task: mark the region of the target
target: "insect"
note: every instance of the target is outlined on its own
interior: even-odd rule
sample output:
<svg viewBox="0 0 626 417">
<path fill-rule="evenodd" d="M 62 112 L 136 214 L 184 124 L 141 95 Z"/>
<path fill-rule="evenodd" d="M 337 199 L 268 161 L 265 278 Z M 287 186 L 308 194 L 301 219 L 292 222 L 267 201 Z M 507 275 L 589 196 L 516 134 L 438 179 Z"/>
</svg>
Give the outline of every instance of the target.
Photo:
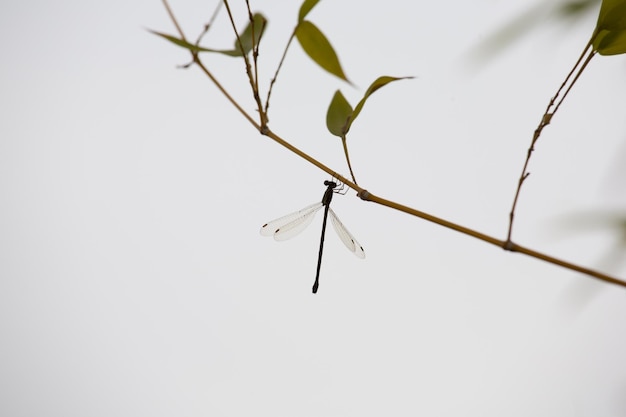
<svg viewBox="0 0 626 417">
<path fill-rule="evenodd" d="M 319 285 L 319 279 L 325 234 L 327 219 L 329 215 L 335 230 L 346 247 L 359 258 L 365 258 L 364 249 L 348 231 L 330 207 L 330 203 L 334 194 L 340 191 L 342 187 L 337 188 L 337 183 L 333 181 L 324 181 L 324 185 L 327 187 L 323 196 L 322 201 L 306 207 L 298 211 L 284 216 L 269 222 L 262 226 L 260 232 L 262 236 L 274 236 L 274 240 L 281 241 L 286 240 L 295 236 L 304 230 L 312 221 L 316 212 L 324 206 L 324 214 L 320 242 L 315 281 L 312 288 L 313 293 L 317 292 Z"/>
</svg>

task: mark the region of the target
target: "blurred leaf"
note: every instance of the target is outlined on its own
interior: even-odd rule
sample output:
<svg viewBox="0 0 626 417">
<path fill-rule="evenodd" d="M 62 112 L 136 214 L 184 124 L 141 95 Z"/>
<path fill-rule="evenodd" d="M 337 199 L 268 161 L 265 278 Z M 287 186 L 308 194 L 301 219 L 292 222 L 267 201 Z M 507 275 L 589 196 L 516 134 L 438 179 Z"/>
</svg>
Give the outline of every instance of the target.
<svg viewBox="0 0 626 417">
<path fill-rule="evenodd" d="M 267 21 L 263 15 L 259 13 L 255 13 L 253 16 L 253 21 L 249 23 L 241 34 L 240 39 L 243 47 L 244 53 L 243 55 L 247 55 L 252 49 L 254 45 L 258 45 L 259 42 L 267 24 Z M 242 56 L 238 41 L 236 39 L 233 52 L 236 52 L 237 55 L 230 55 L 233 56 Z"/>
<path fill-rule="evenodd" d="M 350 118 L 353 112 L 352 107 L 339 90 L 337 90 L 334 95 L 328 108 L 326 120 L 327 127 L 331 134 L 338 136 L 343 138 L 349 129 L 350 122 Z"/>
<path fill-rule="evenodd" d="M 626 0 L 603 0 L 594 34 L 593 45 L 595 50 L 602 55 L 614 55 L 626 53 Z"/>
<path fill-rule="evenodd" d="M 520 13 L 514 18 L 503 25 L 500 29 L 495 31 L 473 49 L 470 55 L 475 64 L 484 64 L 489 60 L 507 50 L 513 43 L 518 41 L 547 22 L 561 21 L 570 25 L 577 23 L 578 19 L 593 11 L 599 0 L 568 0 L 570 1 L 560 2 L 556 5 L 552 2 L 539 2 L 531 6 L 524 12 Z"/>
<path fill-rule="evenodd" d="M 576 17 L 590 10 L 599 0 L 573 0 L 559 5 L 557 8 L 557 14 L 563 17 Z"/>
<path fill-rule="evenodd" d="M 169 35 L 148 29 L 152 33 L 165 39 L 177 45 L 187 49 L 193 52 L 221 52 L 216 50 L 201 47 L 191 44 L 184 40 L 175 37 L 171 35 Z"/>
<path fill-rule="evenodd" d="M 369 87 L 364 96 L 359 102 L 356 107 L 354 111 L 347 127 L 346 134 L 349 129 L 351 125 L 358 116 L 362 109 L 367 99 L 376 91 L 391 82 L 404 79 L 411 79 L 415 77 L 401 77 L 381 76 L 374 81 Z"/>
<path fill-rule="evenodd" d="M 300 44 L 309 57 L 325 70 L 348 82 L 349 82 L 342 69 L 337 56 L 330 43 L 320 30 L 310 21 L 304 20 L 298 26 L 296 30 L 296 36 Z"/>
<path fill-rule="evenodd" d="M 316 6 L 319 1 L 320 0 L 305 0 L 301 6 L 299 13 L 298 22 L 299 23 L 301 23 L 308 14 L 312 9 L 312 8 Z"/>
<path fill-rule="evenodd" d="M 252 50 L 253 45 L 257 45 L 260 40 L 266 25 L 267 21 L 262 14 L 258 13 L 253 16 L 253 25 L 250 21 L 240 36 L 240 37 L 243 50 L 246 55 Z M 206 48 L 197 46 L 179 38 L 169 35 L 151 30 L 148 30 L 154 34 L 162 37 L 177 45 L 196 53 L 201 52 L 208 52 L 219 53 L 234 57 L 242 56 L 242 52 L 239 43 L 236 39 L 234 49 L 230 50 L 222 50 Z M 253 40 L 253 31 L 254 33 L 254 43 Z"/>
<path fill-rule="evenodd" d="M 595 233 L 609 231 L 615 232 L 619 239 L 616 245 L 622 258 L 626 257 L 626 227 L 626 212 L 622 211 L 591 211 L 575 213 L 570 214 L 553 223 L 554 231 L 564 236 L 568 235 L 572 233 L 583 234 Z"/>
</svg>

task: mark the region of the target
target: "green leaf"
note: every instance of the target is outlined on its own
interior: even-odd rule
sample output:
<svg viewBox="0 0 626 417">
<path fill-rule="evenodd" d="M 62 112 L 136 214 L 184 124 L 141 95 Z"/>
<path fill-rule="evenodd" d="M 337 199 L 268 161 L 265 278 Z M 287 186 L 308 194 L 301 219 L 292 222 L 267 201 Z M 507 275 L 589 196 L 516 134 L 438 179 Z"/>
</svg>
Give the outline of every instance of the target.
<svg viewBox="0 0 626 417">
<path fill-rule="evenodd" d="M 200 47 L 184 40 L 170 35 L 150 30 L 149 31 L 156 35 L 160 36 L 177 45 L 187 49 L 194 53 L 205 52 L 221 53 L 228 56 L 239 57 L 248 54 L 252 49 L 254 45 L 258 45 L 264 30 L 267 24 L 267 21 L 262 14 L 256 13 L 253 17 L 253 23 L 249 23 L 240 35 L 241 45 L 243 48 L 243 54 L 238 41 L 235 40 L 234 45 L 234 49 L 230 50 L 222 50 Z M 253 39 L 253 32 L 254 34 L 254 42 Z"/>
<path fill-rule="evenodd" d="M 320 30 L 310 21 L 304 20 L 298 24 L 296 31 L 296 36 L 300 44 L 309 57 L 325 70 L 338 77 L 348 82 L 350 82 L 345 75 L 335 52 L 330 43 Z"/>
<path fill-rule="evenodd" d="M 602 55 L 614 55 L 626 53 L 626 0 L 603 0 L 593 38 L 593 46 L 596 51 Z"/>
<path fill-rule="evenodd" d="M 598 21 L 596 26 L 600 29 L 616 29 L 621 26 L 622 26 L 626 17 L 623 12 L 624 12 L 626 5 L 626 0 L 603 0 L 599 14 Z M 618 24 L 621 19 L 622 25 Z"/>
<path fill-rule="evenodd" d="M 193 52 L 221 52 L 221 51 L 200 47 L 192 44 L 182 39 L 177 38 L 171 35 L 169 35 L 148 29 L 152 33 L 165 39 L 177 45 L 187 49 Z"/>
<path fill-rule="evenodd" d="M 381 76 L 372 83 L 367 90 L 364 96 L 359 102 L 354 110 L 339 90 L 337 90 L 328 108 L 326 120 L 328 130 L 335 136 L 345 137 L 354 121 L 360 113 L 365 103 L 370 96 L 379 89 L 392 82 L 404 79 L 411 79 L 415 77 L 401 77 Z"/>
<path fill-rule="evenodd" d="M 626 31 L 618 32 L 600 31 L 594 40 L 594 49 L 599 53 L 606 56 L 622 54 L 626 53 Z"/>
<path fill-rule="evenodd" d="M 382 76 L 378 78 L 370 85 L 362 99 L 359 102 L 354 110 L 346 130 L 346 134 L 349 129 L 351 125 L 360 113 L 365 103 L 370 96 L 379 89 L 383 87 L 391 82 L 404 79 L 410 79 L 415 78 L 410 76 L 408 77 L 400 77 Z"/>
<path fill-rule="evenodd" d="M 338 136 L 343 138 L 349 129 L 350 122 L 350 118 L 353 112 L 352 107 L 339 90 L 337 90 L 332 99 L 327 112 L 326 121 L 327 127 L 331 134 Z"/>
<path fill-rule="evenodd" d="M 299 12 L 298 23 L 301 23 L 312 9 L 316 6 L 319 1 L 320 0 L 305 0 L 302 4 Z"/>
</svg>

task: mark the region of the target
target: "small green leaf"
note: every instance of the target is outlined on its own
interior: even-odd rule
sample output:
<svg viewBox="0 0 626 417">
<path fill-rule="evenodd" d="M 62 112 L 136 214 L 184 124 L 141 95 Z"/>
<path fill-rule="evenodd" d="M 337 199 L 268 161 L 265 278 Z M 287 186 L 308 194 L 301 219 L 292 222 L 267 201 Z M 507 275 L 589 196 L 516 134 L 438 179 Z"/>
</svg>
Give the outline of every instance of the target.
<svg viewBox="0 0 626 417">
<path fill-rule="evenodd" d="M 593 46 L 596 51 L 602 55 L 614 55 L 626 53 L 626 0 L 603 0 L 593 38 Z"/>
<path fill-rule="evenodd" d="M 177 45 L 187 49 L 193 52 L 222 52 L 220 51 L 201 47 L 191 44 L 184 40 L 175 37 L 170 35 L 147 29 L 152 33 L 165 39 Z"/>
<path fill-rule="evenodd" d="M 366 101 L 374 92 L 383 87 L 391 82 L 404 79 L 410 79 L 415 77 L 401 77 L 381 76 L 374 81 L 369 87 L 366 92 L 364 96 L 359 102 L 355 108 L 346 130 L 347 133 L 351 125 L 358 116 L 362 109 Z"/>
<path fill-rule="evenodd" d="M 349 129 L 350 122 L 350 118 L 353 112 L 352 107 L 339 90 L 337 90 L 334 95 L 328 108 L 326 119 L 327 127 L 331 134 L 338 136 L 343 138 Z"/>
<path fill-rule="evenodd" d="M 301 23 L 312 9 L 316 6 L 319 1 L 320 0 L 305 0 L 302 4 L 299 12 L 298 23 Z"/>
<path fill-rule="evenodd" d="M 296 36 L 300 44 L 309 57 L 325 70 L 348 82 L 350 82 L 345 75 L 335 52 L 330 43 L 320 30 L 310 21 L 304 20 L 298 24 L 296 31 Z"/>
</svg>

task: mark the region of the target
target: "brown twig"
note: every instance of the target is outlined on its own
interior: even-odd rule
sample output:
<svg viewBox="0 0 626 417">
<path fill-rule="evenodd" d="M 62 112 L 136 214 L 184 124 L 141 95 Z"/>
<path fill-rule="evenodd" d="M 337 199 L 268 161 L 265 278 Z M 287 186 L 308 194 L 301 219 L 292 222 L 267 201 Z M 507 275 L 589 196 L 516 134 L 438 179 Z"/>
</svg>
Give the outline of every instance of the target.
<svg viewBox="0 0 626 417">
<path fill-rule="evenodd" d="M 261 121 L 262 126 L 266 126 L 266 116 L 260 99 L 258 87 L 258 81 L 252 71 L 252 67 L 248 58 L 244 50 L 241 38 L 236 28 L 236 25 L 229 5 L 228 0 L 223 0 L 225 6 L 234 32 L 236 36 L 238 45 L 245 63 L 246 71 L 253 95 L 254 96 Z M 253 50 L 254 48 L 254 21 L 253 17 L 250 17 L 250 22 L 252 29 L 252 34 Z M 255 66 L 255 73 L 256 71 L 256 64 Z"/>
<path fill-rule="evenodd" d="M 258 45 L 255 41 L 256 38 L 255 33 L 255 24 L 253 15 L 250 7 L 249 0 L 246 0 L 246 5 L 248 14 L 248 18 L 250 22 L 251 26 L 252 49 L 254 69 L 254 77 L 253 75 L 254 82 L 254 86 L 253 90 L 256 96 L 256 100 L 258 101 L 259 90 L 258 75 Z M 263 28 L 261 28 L 262 33 Z"/>
<path fill-rule="evenodd" d="M 595 52 L 592 48 L 592 39 L 588 43 L 574 66 L 569 73 L 555 94 L 549 102 L 539 124 L 535 130 L 526 157 L 514 197 L 511 210 L 509 214 L 509 225 L 507 235 L 507 247 L 513 244 L 511 240 L 515 214 L 515 212 L 523 184 L 530 174 L 528 170 L 529 163 L 536 144 L 544 128 L 549 125 L 554 115 L 558 110 L 572 88 L 588 64 L 595 54 Z M 569 83 L 569 81 L 576 70 L 580 65 L 580 68 L 573 80 Z M 568 83 L 569 85 L 562 97 L 558 98 Z M 589 55 L 581 67 L 580 64 L 589 51 Z"/>
<path fill-rule="evenodd" d="M 342 143 L 344 151 L 344 152 L 348 166 L 351 177 L 355 184 L 357 183 L 351 164 L 351 162 L 349 156 L 347 144 L 347 139 L 345 135 L 346 134 L 344 134 L 341 139 L 342 139 Z"/>
<path fill-rule="evenodd" d="M 181 37 L 181 39 L 186 40 L 183 32 L 168 3 L 167 0 L 162 0 L 163 3 L 169 16 L 176 28 L 176 29 Z"/>
<path fill-rule="evenodd" d="M 261 126 L 239 105 L 236 101 L 224 88 L 221 84 L 204 65 L 199 59 L 200 58 L 195 58 L 195 62 L 200 68 L 211 80 L 226 98 L 247 120 L 250 123 L 258 129 L 261 130 Z"/>
<path fill-rule="evenodd" d="M 254 17 L 250 7 L 249 0 L 246 0 L 246 4 L 248 16 L 251 26 L 252 50 L 254 74 L 253 78 L 254 80 L 253 94 L 259 113 L 261 120 L 261 125 L 263 126 L 267 124 L 266 110 L 264 109 L 260 99 L 260 93 L 258 73 L 258 62 L 259 48 L 261 37 L 259 37 L 259 43 L 256 43 L 255 24 Z M 263 25 L 260 29 L 261 33 L 263 33 L 264 28 Z"/>
<path fill-rule="evenodd" d="M 271 94 L 279 73 L 283 65 L 288 50 L 295 36 L 298 26 L 296 26 L 290 37 L 284 50 L 281 58 L 278 65 L 275 73 L 272 79 L 271 79 L 265 104 L 265 110 L 267 114 L 269 107 Z"/>
<path fill-rule="evenodd" d="M 218 14 L 222 4 L 221 0 L 217 4 L 217 5 L 210 19 L 204 26 L 203 31 L 199 35 L 195 43 L 195 46 L 198 47 L 203 38 L 209 31 Z M 193 58 L 189 63 L 180 65 L 180 69 L 181 68 L 187 69 L 196 62 Z"/>
<path fill-rule="evenodd" d="M 198 37 L 195 44 L 198 47 L 202 39 L 208 32 L 212 26 L 214 22 L 217 17 L 223 3 L 220 1 L 218 1 L 216 7 L 211 16 L 209 20 L 204 26 L 203 30 Z"/>
<path fill-rule="evenodd" d="M 510 251 L 524 254 L 528 256 L 590 276 L 604 282 L 620 286 L 626 288 L 626 282 L 606 274 L 565 261 L 522 246 L 509 241 L 504 241 L 468 228 L 411 208 L 376 196 L 365 190 L 358 193 L 362 199 L 386 206 L 440 225 Z"/>
</svg>

